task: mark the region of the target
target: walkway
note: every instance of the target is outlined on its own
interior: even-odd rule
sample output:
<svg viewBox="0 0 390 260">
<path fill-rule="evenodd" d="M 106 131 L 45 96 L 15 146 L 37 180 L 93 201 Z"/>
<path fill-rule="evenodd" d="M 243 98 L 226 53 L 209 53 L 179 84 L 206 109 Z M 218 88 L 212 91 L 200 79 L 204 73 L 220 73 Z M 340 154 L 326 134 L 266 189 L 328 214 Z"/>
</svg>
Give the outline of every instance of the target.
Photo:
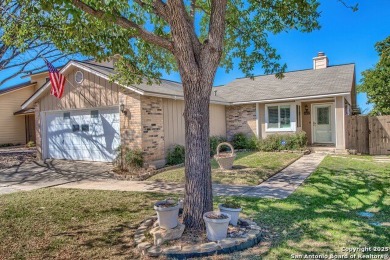
<svg viewBox="0 0 390 260">
<path fill-rule="evenodd" d="M 130 181 L 116 180 L 109 170 L 109 165 L 101 163 L 72 162 L 52 160 L 42 165 L 35 162 L 31 163 L 26 163 L 7 169 L 0 169 L 0 194 L 37 189 L 47 187 L 102 190 L 134 191 L 147 192 L 184 193 L 184 185 L 179 183 L 152 182 L 144 181 Z M 217 196 L 242 196 L 264 198 L 273 198 L 282 199 L 287 197 L 297 189 L 310 174 L 314 171 L 326 155 L 321 154 L 310 154 L 301 158 L 280 172 L 258 186 L 249 186 L 227 185 L 213 184 L 213 193 Z"/>
<path fill-rule="evenodd" d="M 283 199 L 287 197 L 297 189 L 303 182 L 318 166 L 325 156 L 324 154 L 319 154 L 316 153 L 304 156 L 280 172 L 258 186 L 245 186 L 227 185 L 213 184 L 213 193 L 217 196 L 240 196 Z M 91 189 L 104 190 L 136 191 L 151 192 L 182 193 L 184 190 L 184 185 L 177 183 L 154 182 L 140 181 L 126 181 L 114 180 L 94 181 L 84 180 L 86 181 L 73 182 L 57 186 L 55 187 L 62 188 Z"/>
</svg>

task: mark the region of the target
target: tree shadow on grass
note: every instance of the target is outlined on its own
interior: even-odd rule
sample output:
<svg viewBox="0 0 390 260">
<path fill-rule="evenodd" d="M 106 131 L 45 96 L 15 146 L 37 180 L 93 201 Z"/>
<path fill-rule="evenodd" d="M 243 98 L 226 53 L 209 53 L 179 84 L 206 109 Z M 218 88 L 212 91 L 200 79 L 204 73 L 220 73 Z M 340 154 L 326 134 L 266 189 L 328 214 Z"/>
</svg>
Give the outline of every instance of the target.
<svg viewBox="0 0 390 260">
<path fill-rule="evenodd" d="M 251 217 L 263 227 L 271 242 L 270 249 L 260 255 L 266 259 L 290 259 L 292 254 L 342 253 L 342 247 L 375 246 L 387 246 L 390 242 L 390 232 L 388 227 L 373 226 L 371 223 L 375 221 L 387 221 L 390 214 L 389 203 L 389 177 L 388 170 L 384 169 L 377 171 L 348 167 L 337 169 L 330 167 L 320 167 L 305 183 L 303 187 L 299 188 L 296 192 L 286 199 L 282 200 L 235 197 L 234 199 L 242 203 L 245 214 Z M 372 209 L 376 211 L 373 218 L 366 218 L 359 216 L 358 212 Z M 240 256 L 251 258 L 250 253 L 246 255 L 244 251 Z"/>
</svg>

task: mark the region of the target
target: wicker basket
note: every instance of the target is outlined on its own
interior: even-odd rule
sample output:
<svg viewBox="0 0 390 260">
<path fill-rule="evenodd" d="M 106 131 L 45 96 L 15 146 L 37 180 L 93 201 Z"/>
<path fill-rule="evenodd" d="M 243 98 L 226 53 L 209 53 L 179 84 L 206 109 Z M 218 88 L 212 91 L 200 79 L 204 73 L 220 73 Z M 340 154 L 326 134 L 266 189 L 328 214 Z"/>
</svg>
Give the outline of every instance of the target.
<svg viewBox="0 0 390 260">
<path fill-rule="evenodd" d="M 234 149 L 232 145 L 230 143 L 224 142 L 222 143 L 220 143 L 217 148 L 217 153 L 214 157 L 218 163 L 221 169 L 225 170 L 229 170 L 232 169 L 234 160 L 236 156 L 235 152 L 234 154 Z M 224 156 L 220 155 L 220 147 L 224 145 L 229 146 L 231 150 L 231 151 L 230 155 L 226 155 Z"/>
</svg>

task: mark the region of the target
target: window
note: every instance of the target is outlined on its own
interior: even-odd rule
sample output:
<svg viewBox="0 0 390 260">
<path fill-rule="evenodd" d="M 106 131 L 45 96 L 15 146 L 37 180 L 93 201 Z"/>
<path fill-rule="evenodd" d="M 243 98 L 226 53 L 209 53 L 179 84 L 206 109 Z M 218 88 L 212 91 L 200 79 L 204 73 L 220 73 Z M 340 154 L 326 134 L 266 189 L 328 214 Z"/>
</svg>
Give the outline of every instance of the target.
<svg viewBox="0 0 390 260">
<path fill-rule="evenodd" d="M 297 105 L 296 108 L 296 115 L 297 123 L 297 127 L 302 127 L 301 116 L 301 105 Z"/>
<path fill-rule="evenodd" d="M 82 124 L 81 128 L 83 132 L 88 132 L 89 130 L 89 125 L 87 124 Z"/>
<path fill-rule="evenodd" d="M 81 71 L 77 71 L 75 74 L 75 82 L 79 84 L 81 84 L 83 82 L 84 78 L 84 76 L 82 72 Z"/>
<path fill-rule="evenodd" d="M 271 106 L 273 107 L 268 107 L 268 128 L 279 128 L 279 117 L 278 106 Z"/>
<path fill-rule="evenodd" d="M 296 106 L 294 106 L 285 104 L 283 105 L 272 105 L 266 106 L 266 129 L 272 131 L 295 131 L 295 125 L 296 127 L 295 120 Z"/>
<path fill-rule="evenodd" d="M 279 110 L 280 112 L 280 127 L 278 128 L 291 128 L 291 121 L 290 119 L 291 115 L 290 110 L 290 106 L 280 106 Z"/>
<path fill-rule="evenodd" d="M 80 127 L 77 123 L 76 125 L 72 125 L 72 131 L 74 132 L 78 132 L 80 129 Z"/>
<path fill-rule="evenodd" d="M 65 120 L 69 120 L 70 118 L 70 112 L 65 112 L 63 115 L 63 119 Z"/>
<path fill-rule="evenodd" d="M 91 113 L 91 118 L 98 118 L 99 114 L 99 111 L 97 110 L 92 110 Z"/>
</svg>

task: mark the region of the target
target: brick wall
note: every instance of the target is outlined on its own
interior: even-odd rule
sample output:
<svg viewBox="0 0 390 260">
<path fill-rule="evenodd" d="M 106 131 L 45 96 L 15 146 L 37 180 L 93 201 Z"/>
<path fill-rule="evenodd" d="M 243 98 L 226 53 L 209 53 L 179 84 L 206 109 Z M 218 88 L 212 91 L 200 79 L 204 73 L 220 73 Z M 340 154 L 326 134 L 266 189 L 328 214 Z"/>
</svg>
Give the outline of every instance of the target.
<svg viewBox="0 0 390 260">
<path fill-rule="evenodd" d="M 149 162 L 163 160 L 165 159 L 164 136 L 164 132 L 163 103 L 162 98 L 142 96 L 141 100 L 142 134 L 142 145 L 144 154 L 144 158 L 145 162 Z"/>
<path fill-rule="evenodd" d="M 226 115 L 227 137 L 230 141 L 234 134 L 239 133 L 244 133 L 249 136 L 256 135 L 256 104 L 246 104 L 243 105 L 226 106 Z"/>
<path fill-rule="evenodd" d="M 142 149 L 142 140 L 141 117 L 141 99 L 140 95 L 131 91 L 127 90 L 123 90 L 119 92 L 119 97 L 120 103 L 125 105 L 125 110 L 128 114 L 120 113 L 120 127 L 121 141 L 121 145 L 130 149 Z"/>
</svg>

